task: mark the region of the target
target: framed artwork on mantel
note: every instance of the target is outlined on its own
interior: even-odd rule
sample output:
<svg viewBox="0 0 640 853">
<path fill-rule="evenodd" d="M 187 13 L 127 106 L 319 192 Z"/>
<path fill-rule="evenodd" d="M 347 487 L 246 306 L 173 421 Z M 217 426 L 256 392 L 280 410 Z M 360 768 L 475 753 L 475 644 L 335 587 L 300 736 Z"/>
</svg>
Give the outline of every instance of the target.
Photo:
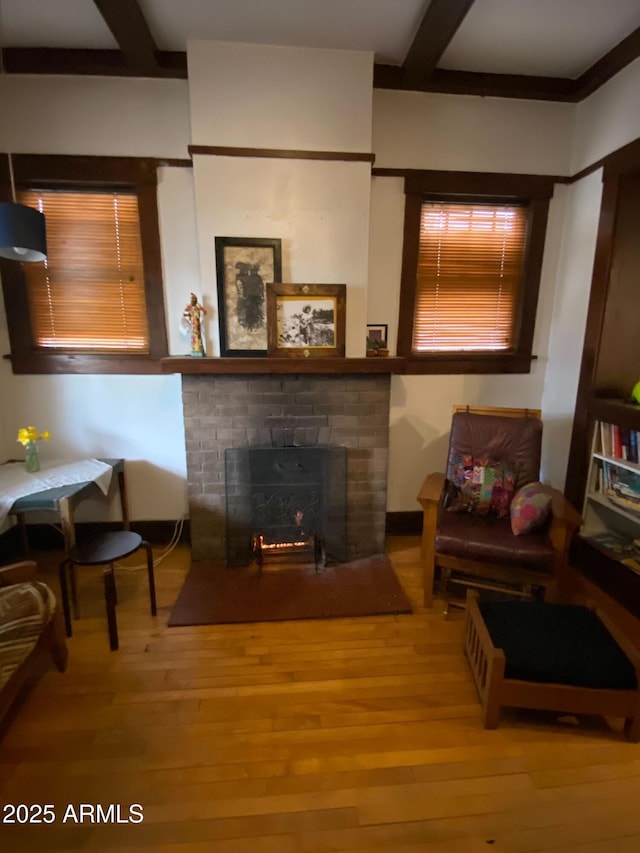
<svg viewBox="0 0 640 853">
<path fill-rule="evenodd" d="M 269 284 L 267 288 L 268 356 L 300 358 L 345 357 L 346 284 Z"/>
<path fill-rule="evenodd" d="M 267 356 L 267 311 L 266 288 L 267 284 L 281 281 L 281 240 L 276 238 L 215 237 L 215 245 L 220 341 L 220 356 L 254 357 Z"/>
</svg>

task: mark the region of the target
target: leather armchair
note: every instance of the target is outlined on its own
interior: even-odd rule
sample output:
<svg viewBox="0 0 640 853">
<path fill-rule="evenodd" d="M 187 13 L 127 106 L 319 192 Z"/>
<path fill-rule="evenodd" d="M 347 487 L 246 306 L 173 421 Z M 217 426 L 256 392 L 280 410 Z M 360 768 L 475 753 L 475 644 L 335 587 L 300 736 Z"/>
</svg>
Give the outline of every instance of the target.
<svg viewBox="0 0 640 853">
<path fill-rule="evenodd" d="M 529 410 L 472 409 L 459 407 L 453 414 L 446 472 L 428 474 L 417 497 L 423 511 L 422 551 L 425 607 L 432 606 L 436 566 L 440 569 L 442 594 L 446 597 L 447 582 L 452 577 L 464 585 L 485 588 L 521 589 L 525 592 L 534 588 L 543 589 L 547 600 L 560 600 L 566 595 L 568 554 L 572 536 L 581 523 L 580 515 L 558 490 L 547 487 L 551 497 L 551 516 L 547 524 L 538 530 L 519 536 L 513 534 L 509 517 L 502 518 L 465 512 L 449 512 L 444 505 L 448 484 L 453 480 L 455 461 L 465 454 L 508 464 L 515 474 L 514 494 L 520 487 L 539 480 L 542 431 L 542 423 L 536 413 Z"/>
</svg>

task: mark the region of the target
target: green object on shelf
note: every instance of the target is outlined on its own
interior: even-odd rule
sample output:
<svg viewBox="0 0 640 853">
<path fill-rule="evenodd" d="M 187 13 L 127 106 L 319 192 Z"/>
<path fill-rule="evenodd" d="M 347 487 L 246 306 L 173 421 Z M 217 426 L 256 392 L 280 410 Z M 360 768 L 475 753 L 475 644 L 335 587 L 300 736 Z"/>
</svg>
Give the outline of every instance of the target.
<svg viewBox="0 0 640 853">
<path fill-rule="evenodd" d="M 640 404 L 640 379 L 635 385 L 631 393 L 631 397 L 636 403 Z"/>
</svg>

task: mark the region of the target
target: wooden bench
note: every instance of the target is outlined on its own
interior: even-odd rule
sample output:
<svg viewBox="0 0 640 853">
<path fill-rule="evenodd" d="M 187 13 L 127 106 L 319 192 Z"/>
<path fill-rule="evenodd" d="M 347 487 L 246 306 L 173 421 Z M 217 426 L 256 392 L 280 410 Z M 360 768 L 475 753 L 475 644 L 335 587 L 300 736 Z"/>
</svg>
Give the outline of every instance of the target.
<svg viewBox="0 0 640 853">
<path fill-rule="evenodd" d="M 485 728 L 497 728 L 502 707 L 538 709 L 566 713 L 621 717 L 625 719 L 625 734 L 630 741 L 640 740 L 640 656 L 635 648 L 602 614 L 589 607 L 539 602 L 505 601 L 480 603 L 477 592 L 468 592 L 464 639 L 464 647 L 483 708 Z"/>
</svg>

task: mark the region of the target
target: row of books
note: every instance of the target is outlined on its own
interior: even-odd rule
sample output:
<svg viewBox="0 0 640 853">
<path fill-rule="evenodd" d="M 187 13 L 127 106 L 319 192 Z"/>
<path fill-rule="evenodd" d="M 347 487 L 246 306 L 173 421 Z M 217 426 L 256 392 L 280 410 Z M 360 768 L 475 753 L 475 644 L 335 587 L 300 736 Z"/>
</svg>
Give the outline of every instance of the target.
<svg viewBox="0 0 640 853">
<path fill-rule="evenodd" d="M 619 425 L 600 422 L 599 427 L 601 452 L 605 455 L 613 458 L 635 463 L 639 463 L 640 430 L 623 427 Z"/>
<path fill-rule="evenodd" d="M 622 563 L 635 572 L 640 574 L 640 539 L 631 540 L 613 531 L 605 532 L 583 537 L 602 551 L 608 556 Z"/>
</svg>

